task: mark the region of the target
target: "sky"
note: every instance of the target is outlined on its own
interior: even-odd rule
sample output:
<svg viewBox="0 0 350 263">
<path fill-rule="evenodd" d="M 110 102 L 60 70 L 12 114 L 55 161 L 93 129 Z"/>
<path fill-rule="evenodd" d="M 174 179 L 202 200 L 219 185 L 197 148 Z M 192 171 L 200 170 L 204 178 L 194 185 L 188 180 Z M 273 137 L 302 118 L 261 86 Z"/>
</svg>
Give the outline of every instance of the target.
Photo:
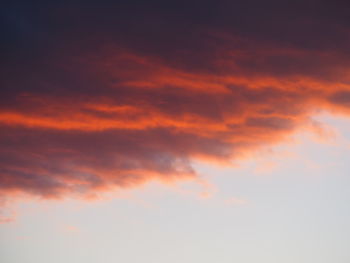
<svg viewBox="0 0 350 263">
<path fill-rule="evenodd" d="M 348 248 L 350 230 L 349 187 L 350 119 L 350 21 L 348 17 L 350 6 L 346 1 L 296 1 L 289 3 L 282 1 L 157 1 L 14 1 L 4 4 L 0 12 L 1 43 L 0 104 L 0 263 L 113 262 L 241 262 L 245 263 L 264 262 L 327 262 L 348 263 L 350 259 Z"/>
</svg>

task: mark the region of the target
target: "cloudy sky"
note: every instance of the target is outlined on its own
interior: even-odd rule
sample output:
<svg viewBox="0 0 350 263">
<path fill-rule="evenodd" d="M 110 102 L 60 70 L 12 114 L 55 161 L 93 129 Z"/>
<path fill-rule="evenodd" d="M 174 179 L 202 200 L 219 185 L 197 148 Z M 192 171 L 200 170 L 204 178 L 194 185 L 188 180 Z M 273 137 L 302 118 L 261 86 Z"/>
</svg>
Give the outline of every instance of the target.
<svg viewBox="0 0 350 263">
<path fill-rule="evenodd" d="M 220 0 L 214 1 L 102 0 L 98 1 L 14 1 L 4 4 L 0 12 L 1 43 L 0 102 L 0 261 L 6 263 L 155 262 L 217 262 L 270 263 L 291 262 L 348 263 L 350 259 L 348 249 L 350 230 L 349 156 L 350 152 L 350 4 L 345 1 L 236 1 Z"/>
</svg>

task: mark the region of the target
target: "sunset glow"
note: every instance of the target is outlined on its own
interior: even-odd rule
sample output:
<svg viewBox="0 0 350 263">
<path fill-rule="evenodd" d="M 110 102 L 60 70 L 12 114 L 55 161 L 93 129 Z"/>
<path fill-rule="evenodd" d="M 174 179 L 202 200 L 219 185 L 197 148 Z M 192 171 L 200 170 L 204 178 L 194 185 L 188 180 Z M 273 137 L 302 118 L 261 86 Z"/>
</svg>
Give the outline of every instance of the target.
<svg viewBox="0 0 350 263">
<path fill-rule="evenodd" d="M 1 45 L 0 150 L 0 263 L 89 262 L 219 262 L 348 263 L 350 258 L 348 250 L 350 209 L 345 205 L 350 201 L 348 156 L 350 152 L 350 35 L 349 4 L 344 1 L 298 1 L 291 3 L 276 1 L 101 1 L 38 1 L 16 1 L 4 5 L 1 15 L 2 41 Z M 33 243 L 43 246 L 43 255 Z M 140 256 L 133 255 L 133 249 L 140 251 Z M 89 257 L 84 250 L 94 250 Z M 118 228 L 113 222 L 125 227 Z"/>
</svg>

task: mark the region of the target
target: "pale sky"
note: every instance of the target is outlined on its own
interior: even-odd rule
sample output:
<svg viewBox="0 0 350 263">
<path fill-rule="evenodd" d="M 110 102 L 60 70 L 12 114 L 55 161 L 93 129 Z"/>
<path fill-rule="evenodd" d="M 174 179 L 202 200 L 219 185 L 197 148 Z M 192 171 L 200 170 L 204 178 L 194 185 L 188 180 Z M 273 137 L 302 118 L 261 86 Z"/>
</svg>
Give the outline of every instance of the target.
<svg viewBox="0 0 350 263">
<path fill-rule="evenodd" d="M 288 141 L 257 154 L 233 167 L 225 167 L 202 163 L 194 164 L 201 177 L 201 181 L 191 181 L 168 184 L 151 182 L 133 189 L 120 192 L 113 198 L 91 201 L 73 200 L 53 201 L 23 200 L 11 208 L 16 213 L 14 222 L 0 224 L 0 263 L 79 263 L 112 262 L 134 263 L 143 262 L 192 263 L 231 262 L 250 263 L 309 263 L 350 262 L 349 244 L 350 240 L 350 195 L 349 186 L 350 122 L 347 118 L 324 115 L 318 119 L 327 125 L 328 136 L 321 138 L 308 132 L 301 131 Z"/>
<path fill-rule="evenodd" d="M 350 1 L 281 0 L 124 0 L 54 1 L 11 0 L 2 2 L 0 15 L 0 263 L 350 263 L 350 176 Z"/>
</svg>

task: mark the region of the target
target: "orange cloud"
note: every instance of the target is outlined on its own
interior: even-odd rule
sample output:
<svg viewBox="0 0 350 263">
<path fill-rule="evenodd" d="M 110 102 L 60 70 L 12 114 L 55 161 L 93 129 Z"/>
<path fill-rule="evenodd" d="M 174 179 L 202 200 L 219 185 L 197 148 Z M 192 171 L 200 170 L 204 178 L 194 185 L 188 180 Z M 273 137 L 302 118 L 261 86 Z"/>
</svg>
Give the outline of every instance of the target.
<svg viewBox="0 0 350 263">
<path fill-rule="evenodd" d="M 40 50 L 30 41 L 22 51 L 15 47 L 5 59 L 2 77 L 3 88 L 0 105 L 0 193 L 9 196 L 24 193 L 47 198 L 57 198 L 68 195 L 83 195 L 138 185 L 151 180 L 176 180 L 184 178 L 195 178 L 196 174 L 191 165 L 194 160 L 225 162 L 246 156 L 253 150 L 279 142 L 300 127 L 310 124 L 312 115 L 320 109 L 348 113 L 350 106 L 350 67 L 347 47 L 331 48 L 332 44 L 313 43 L 306 33 L 291 31 L 285 36 L 287 43 L 275 37 L 276 21 L 265 20 L 269 27 L 263 28 L 265 35 L 249 31 L 249 23 L 239 28 L 223 22 L 219 29 L 215 23 L 199 27 L 192 23 L 188 30 L 176 21 L 168 21 L 164 26 L 149 9 L 142 18 L 140 24 L 105 10 L 107 23 L 95 21 L 94 13 L 88 10 L 82 11 L 85 16 L 79 16 L 85 24 L 72 15 L 76 9 L 72 6 L 66 17 L 72 26 L 56 31 L 61 38 L 43 34 L 43 39 L 53 40 Z M 339 25 L 330 30 L 336 39 L 349 40 L 343 27 Z M 304 23 L 302 30 L 315 29 L 314 24 L 298 18 L 296 24 Z M 49 15 L 58 19 L 57 12 L 50 11 L 38 14 L 38 19 L 45 19 Z M 224 9 L 220 10 L 221 15 L 232 22 Z M 299 33 L 300 44 L 292 38 Z M 153 27 L 144 26 L 148 21 Z M 63 7 L 60 12 L 67 12 Z"/>
</svg>

